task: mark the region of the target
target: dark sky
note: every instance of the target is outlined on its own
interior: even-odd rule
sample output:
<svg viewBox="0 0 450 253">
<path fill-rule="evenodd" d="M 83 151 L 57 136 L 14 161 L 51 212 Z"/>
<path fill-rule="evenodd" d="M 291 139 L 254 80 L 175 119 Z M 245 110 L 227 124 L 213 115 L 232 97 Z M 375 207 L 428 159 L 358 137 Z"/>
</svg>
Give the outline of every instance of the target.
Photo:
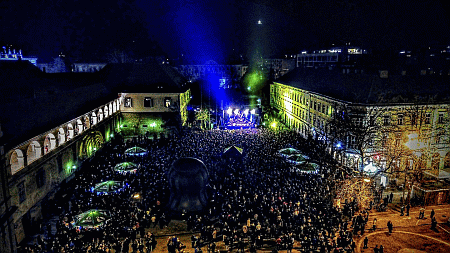
<svg viewBox="0 0 450 253">
<path fill-rule="evenodd" d="M 147 51 L 158 51 L 157 47 L 144 38 L 148 36 L 158 43 L 171 58 L 183 53 L 186 57 L 202 61 L 211 59 L 222 61 L 242 55 L 253 58 L 258 53 L 266 56 L 297 52 L 303 49 L 324 47 L 332 44 L 341 45 L 347 42 L 367 48 L 411 48 L 433 44 L 450 44 L 449 14 L 447 1 L 429 0 L 362 0 L 232 0 L 228 1 L 194 0 L 133 0 L 107 1 L 67 0 L 63 1 L 57 0 L 27 1 L 23 0 L 4 0 L 0 2 L 1 43 L 15 44 L 38 55 L 46 54 L 51 55 L 59 50 L 69 54 L 83 56 L 88 52 L 101 55 L 117 48 L 127 48 L 140 42 L 140 47 L 148 45 Z M 262 20 L 262 25 L 257 24 L 258 20 Z"/>
</svg>

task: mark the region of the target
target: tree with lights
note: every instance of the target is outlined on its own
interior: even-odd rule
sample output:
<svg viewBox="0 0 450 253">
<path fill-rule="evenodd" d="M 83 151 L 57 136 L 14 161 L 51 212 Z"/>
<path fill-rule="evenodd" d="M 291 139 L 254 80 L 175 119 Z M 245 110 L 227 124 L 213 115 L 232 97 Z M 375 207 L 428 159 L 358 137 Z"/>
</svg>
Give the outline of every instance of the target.
<svg viewBox="0 0 450 253">
<path fill-rule="evenodd" d="M 365 162 L 368 158 L 372 158 L 374 154 L 374 149 L 373 145 L 378 133 L 382 132 L 384 126 L 379 123 L 385 110 L 384 108 L 374 107 L 360 107 L 355 106 L 351 107 L 342 107 L 334 112 L 334 116 L 326 125 L 327 131 L 323 131 L 331 141 L 329 143 L 334 146 L 337 141 L 344 143 L 343 148 L 344 151 L 353 151 L 359 156 L 358 163 L 354 165 L 357 171 L 361 172 Z"/>
</svg>

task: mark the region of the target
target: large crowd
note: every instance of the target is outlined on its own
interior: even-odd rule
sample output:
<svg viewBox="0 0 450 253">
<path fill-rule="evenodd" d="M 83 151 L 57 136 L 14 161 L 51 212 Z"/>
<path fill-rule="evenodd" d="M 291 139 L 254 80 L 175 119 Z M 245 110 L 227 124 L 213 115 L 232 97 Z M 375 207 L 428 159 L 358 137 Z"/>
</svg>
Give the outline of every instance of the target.
<svg viewBox="0 0 450 253">
<path fill-rule="evenodd" d="M 150 139 L 142 136 L 127 140 L 118 136 L 96 153 L 70 183 L 65 192 L 69 194 L 68 201 L 56 202 L 56 210 L 61 210 L 56 233 L 49 233 L 46 239 L 38 238 L 36 245 L 23 248 L 25 252 L 133 252 L 149 252 L 156 247 L 157 239 L 145 228 L 154 227 L 165 228 L 174 217 L 172 212 L 166 208 L 170 194 L 167 173 L 172 163 L 180 157 L 194 157 L 204 162 L 209 172 L 208 195 L 208 204 L 202 212 L 188 213 L 184 216 L 189 231 L 199 233 L 198 237 L 192 235 L 192 246 L 197 253 L 202 250 L 214 251 L 218 242 L 223 242 L 229 251 L 255 251 L 263 247 L 290 250 L 296 245 L 306 252 L 352 252 L 355 245 L 353 241 L 354 230 L 349 229 L 343 215 L 362 216 L 354 203 L 348 203 L 352 211 L 350 215 L 333 206 L 333 196 L 336 187 L 335 182 L 341 174 L 324 165 L 316 175 L 292 170 L 292 165 L 278 155 L 278 150 L 288 147 L 298 148 L 311 157 L 317 155 L 297 133 L 286 131 L 273 131 L 266 129 L 249 129 L 230 131 L 215 130 L 209 131 L 188 131 L 170 138 Z M 93 228 L 73 225 L 77 215 L 89 209 L 102 209 L 110 211 L 110 218 L 100 226 Z M 98 182 L 113 180 L 126 182 L 125 187 L 118 192 L 107 194 L 97 194 L 91 190 Z M 128 160 L 140 165 L 135 173 L 122 174 L 114 170 L 114 165 Z M 174 237 L 166 241 L 168 252 L 182 251 L 187 246 Z M 243 148 L 242 157 L 226 158 L 222 155 L 226 148 L 233 145 Z M 123 153 L 131 146 L 139 146 L 148 149 L 146 156 L 128 156 Z M 135 193 L 140 193 L 140 199 L 133 198 Z"/>
</svg>

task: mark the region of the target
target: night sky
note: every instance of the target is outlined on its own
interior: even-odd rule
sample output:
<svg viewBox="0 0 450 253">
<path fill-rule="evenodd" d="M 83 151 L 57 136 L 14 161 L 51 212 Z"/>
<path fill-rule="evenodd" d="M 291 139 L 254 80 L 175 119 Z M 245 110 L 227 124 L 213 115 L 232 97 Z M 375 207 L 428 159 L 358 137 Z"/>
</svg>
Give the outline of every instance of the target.
<svg viewBox="0 0 450 253">
<path fill-rule="evenodd" d="M 200 0 L 133 0 L 111 1 L 92 1 L 85 0 L 71 1 L 42 0 L 44 1 L 10 0 L 0 2 L 0 19 L 1 29 L 0 42 L 4 45 L 11 44 L 27 53 L 43 57 L 54 57 L 60 52 L 75 59 L 96 60 L 115 50 L 130 50 L 139 55 L 157 55 L 163 52 L 173 59 L 183 54 L 186 59 L 202 62 L 209 60 L 223 61 L 238 60 L 242 57 L 249 59 L 257 55 L 272 56 L 289 53 L 296 53 L 301 50 L 339 45 L 349 42 L 353 45 L 374 49 L 408 49 L 437 44 L 450 44 L 449 11 L 447 1 L 417 0 L 365 1 L 349 0 L 260 0 L 238 0 L 222 1 Z M 259 19 L 263 25 L 257 25 Z"/>
</svg>

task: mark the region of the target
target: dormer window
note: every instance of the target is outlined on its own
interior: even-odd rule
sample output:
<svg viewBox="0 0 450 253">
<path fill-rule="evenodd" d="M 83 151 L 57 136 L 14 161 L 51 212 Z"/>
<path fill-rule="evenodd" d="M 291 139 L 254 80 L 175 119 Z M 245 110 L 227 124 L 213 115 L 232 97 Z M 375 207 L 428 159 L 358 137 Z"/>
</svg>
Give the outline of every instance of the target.
<svg viewBox="0 0 450 253">
<path fill-rule="evenodd" d="M 170 97 L 166 97 L 164 100 L 164 106 L 168 108 L 169 107 L 171 106 L 171 98 Z"/>
</svg>

